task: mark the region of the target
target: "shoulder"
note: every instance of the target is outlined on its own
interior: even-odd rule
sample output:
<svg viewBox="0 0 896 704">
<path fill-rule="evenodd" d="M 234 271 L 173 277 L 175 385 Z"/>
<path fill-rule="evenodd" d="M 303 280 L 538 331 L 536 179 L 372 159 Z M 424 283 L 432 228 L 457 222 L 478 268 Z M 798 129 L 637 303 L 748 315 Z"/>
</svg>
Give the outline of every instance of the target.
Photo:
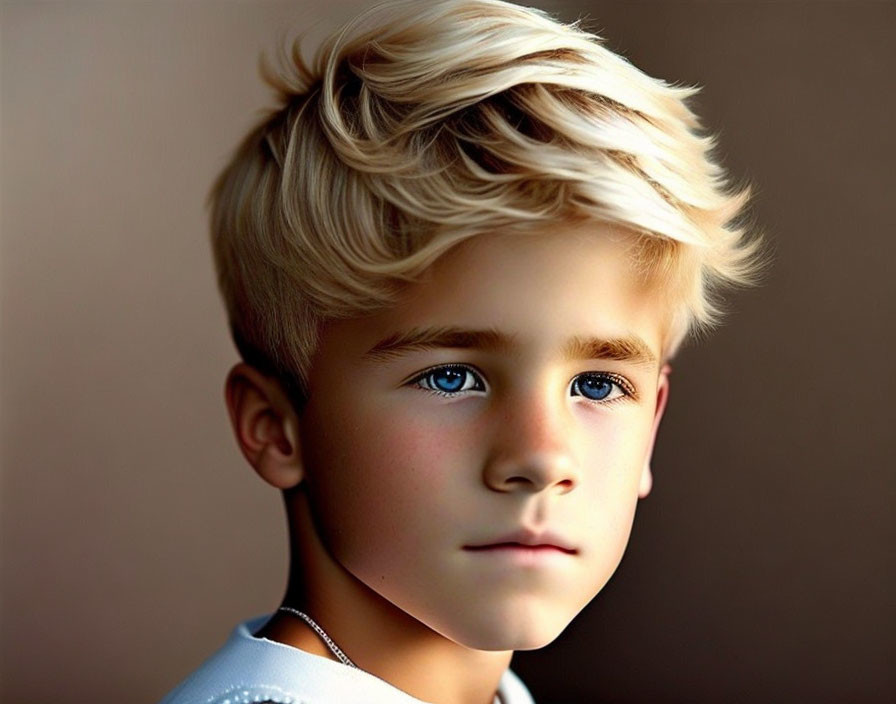
<svg viewBox="0 0 896 704">
<path fill-rule="evenodd" d="M 499 684 L 498 697 L 502 704 L 535 704 L 531 694 L 526 686 L 520 679 L 511 669 L 507 669 L 504 673 Z"/>
<path fill-rule="evenodd" d="M 416 699 L 371 674 L 281 643 L 254 636 L 269 617 L 264 617 L 239 624 L 225 644 L 164 698 L 160 704 L 255 704 L 266 701 L 275 704 L 327 704 L 358 701 L 367 704 L 423 704 Z M 517 704 L 516 700 L 510 699 L 507 704 Z"/>
<path fill-rule="evenodd" d="M 305 700 L 293 686 L 314 677 L 300 651 L 283 647 L 266 639 L 253 637 L 253 633 L 269 618 L 264 616 L 238 624 L 224 644 L 209 657 L 162 700 L 161 704 L 233 704 L 268 702 L 278 704 L 304 704 Z"/>
<path fill-rule="evenodd" d="M 309 700 L 301 696 L 293 694 L 273 685 L 250 685 L 245 687 L 241 686 L 226 687 L 210 697 L 205 697 L 194 692 L 186 691 L 178 692 L 176 698 L 170 700 L 179 704 L 319 704 L 317 700 Z M 161 704 L 166 704 L 170 701 L 166 698 Z"/>
</svg>

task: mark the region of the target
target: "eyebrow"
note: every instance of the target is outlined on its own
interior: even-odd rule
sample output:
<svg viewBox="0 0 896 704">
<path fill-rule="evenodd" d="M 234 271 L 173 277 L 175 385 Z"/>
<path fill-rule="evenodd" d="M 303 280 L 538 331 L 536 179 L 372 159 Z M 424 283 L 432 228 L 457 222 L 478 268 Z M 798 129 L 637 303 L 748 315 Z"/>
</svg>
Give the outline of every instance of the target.
<svg viewBox="0 0 896 704">
<path fill-rule="evenodd" d="M 492 328 L 478 330 L 453 327 L 416 327 L 407 331 L 392 334 L 378 342 L 363 355 L 364 360 L 377 361 L 391 361 L 414 352 L 441 348 L 474 349 L 495 352 L 505 352 L 513 346 L 516 336 L 506 334 Z M 566 341 L 561 354 L 566 361 L 594 359 L 601 359 L 626 362 L 646 366 L 656 364 L 657 358 L 646 343 L 636 335 L 629 335 L 624 337 L 610 338 L 575 336 Z"/>
</svg>

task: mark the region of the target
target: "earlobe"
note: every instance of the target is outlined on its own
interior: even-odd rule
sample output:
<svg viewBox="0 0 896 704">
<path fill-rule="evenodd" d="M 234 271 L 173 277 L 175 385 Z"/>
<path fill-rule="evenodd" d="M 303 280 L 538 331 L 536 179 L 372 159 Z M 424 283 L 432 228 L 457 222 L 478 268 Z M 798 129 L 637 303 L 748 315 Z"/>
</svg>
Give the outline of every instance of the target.
<svg viewBox="0 0 896 704">
<path fill-rule="evenodd" d="M 265 481 L 279 489 L 291 488 L 302 482 L 303 472 L 299 442 L 298 419 L 293 408 L 277 380 L 244 363 L 239 363 L 232 368 L 225 382 L 225 399 L 236 441 L 247 461 Z"/>
<path fill-rule="evenodd" d="M 649 495 L 652 488 L 652 473 L 650 467 L 650 461 L 648 460 L 643 467 L 640 479 L 638 497 L 642 499 Z"/>
<path fill-rule="evenodd" d="M 651 466 L 653 450 L 659 426 L 665 410 L 668 399 L 669 387 L 669 377 L 671 373 L 671 368 L 670 364 L 664 364 L 660 371 L 658 381 L 656 401 L 653 423 L 649 444 L 643 469 L 641 474 L 639 486 L 639 498 L 644 498 L 651 492 L 653 481 Z"/>
</svg>

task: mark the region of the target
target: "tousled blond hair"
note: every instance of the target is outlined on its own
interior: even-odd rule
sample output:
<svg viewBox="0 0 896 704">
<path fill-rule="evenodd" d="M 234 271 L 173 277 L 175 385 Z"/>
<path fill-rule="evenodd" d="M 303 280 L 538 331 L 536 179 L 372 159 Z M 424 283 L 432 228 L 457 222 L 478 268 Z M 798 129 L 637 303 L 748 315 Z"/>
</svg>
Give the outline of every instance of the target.
<svg viewBox="0 0 896 704">
<path fill-rule="evenodd" d="M 262 75 L 277 91 L 280 103 L 251 130 L 215 183 L 210 197 L 213 252 L 233 336 L 245 360 L 282 379 L 301 403 L 321 322 L 358 315 L 391 305 L 402 288 L 448 249 L 477 234 L 498 230 L 532 230 L 561 220 L 617 224 L 638 235 L 637 261 L 675 300 L 662 354 L 672 356 L 688 332 L 713 324 L 720 314 L 713 293 L 723 284 L 748 283 L 756 269 L 758 241 L 739 220 L 750 192 L 732 188 L 712 154 L 714 138 L 704 133 L 686 102 L 699 89 L 671 85 L 646 75 L 575 24 L 561 24 L 541 11 L 496 0 L 397 1 L 378 5 L 325 41 L 310 66 L 302 58 L 297 40 L 276 69 L 262 63 Z"/>
</svg>

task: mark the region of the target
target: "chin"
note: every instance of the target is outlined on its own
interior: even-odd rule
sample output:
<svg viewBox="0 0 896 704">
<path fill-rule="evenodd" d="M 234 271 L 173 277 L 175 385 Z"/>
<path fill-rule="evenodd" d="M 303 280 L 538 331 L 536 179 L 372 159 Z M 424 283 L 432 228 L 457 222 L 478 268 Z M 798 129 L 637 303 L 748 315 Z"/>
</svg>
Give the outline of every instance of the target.
<svg viewBox="0 0 896 704">
<path fill-rule="evenodd" d="M 499 616 L 491 613 L 475 623 L 467 624 L 467 628 L 450 633 L 442 633 L 456 642 L 472 649 L 487 651 L 535 650 L 546 646 L 555 640 L 568 626 L 575 614 L 566 614 L 564 618 L 556 614 L 522 614 Z"/>
<path fill-rule="evenodd" d="M 545 629 L 545 628 L 522 631 L 516 629 L 512 632 L 488 633 L 478 633 L 475 638 L 470 639 L 462 644 L 473 649 L 488 651 L 504 651 L 535 650 L 545 647 L 555 640 L 564 631 L 567 624 L 562 628 Z"/>
</svg>

